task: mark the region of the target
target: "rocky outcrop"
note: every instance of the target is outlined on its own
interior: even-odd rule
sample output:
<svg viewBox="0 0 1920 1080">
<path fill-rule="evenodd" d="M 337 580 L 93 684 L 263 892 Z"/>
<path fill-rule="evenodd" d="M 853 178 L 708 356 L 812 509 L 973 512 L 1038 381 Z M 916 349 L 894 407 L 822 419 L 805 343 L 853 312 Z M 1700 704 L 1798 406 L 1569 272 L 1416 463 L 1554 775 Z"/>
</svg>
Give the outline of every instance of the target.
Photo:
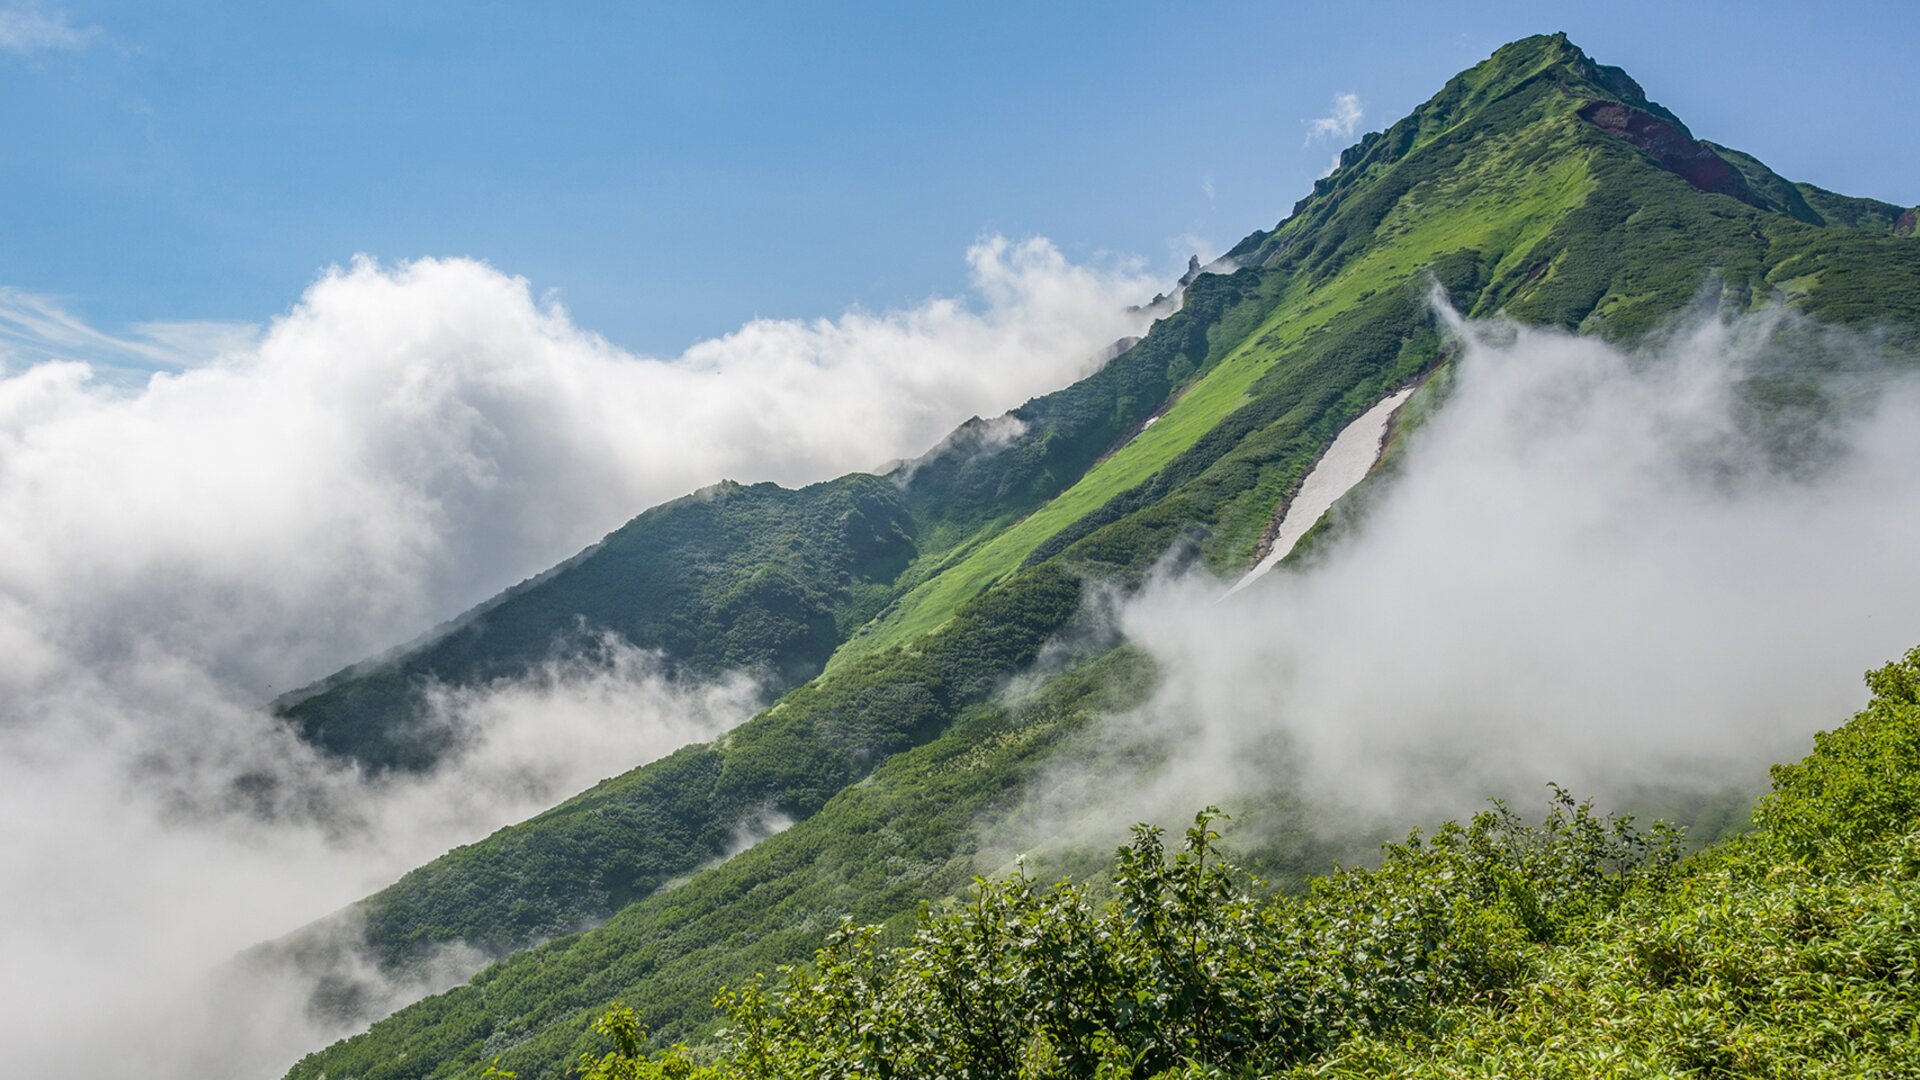
<svg viewBox="0 0 1920 1080">
<path fill-rule="evenodd" d="M 1663 169 L 1681 177 L 1698 190 L 1729 196 L 1756 206 L 1763 205 L 1736 168 L 1695 138 L 1682 126 L 1615 101 L 1597 100 L 1584 105 L 1577 113 L 1582 119 L 1644 151 Z"/>
</svg>

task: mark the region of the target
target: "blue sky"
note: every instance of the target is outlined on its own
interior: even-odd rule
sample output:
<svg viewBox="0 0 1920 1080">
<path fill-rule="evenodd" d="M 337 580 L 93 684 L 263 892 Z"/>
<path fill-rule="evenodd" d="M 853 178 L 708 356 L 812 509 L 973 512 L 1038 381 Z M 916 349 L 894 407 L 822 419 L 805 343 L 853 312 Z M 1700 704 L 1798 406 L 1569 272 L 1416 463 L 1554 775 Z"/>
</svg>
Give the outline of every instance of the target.
<svg viewBox="0 0 1920 1080">
<path fill-rule="evenodd" d="M 1280 218 L 1345 139 L 1308 139 L 1340 92 L 1358 96 L 1365 130 L 1386 125 L 1507 39 L 1562 28 L 1599 60 L 1624 66 L 1701 135 L 1751 151 L 1791 177 L 1906 204 L 1920 203 L 1920 141 L 1910 136 L 1915 87 L 1909 10 L 1898 4 L 1823 5 L 1811 21 L 1805 4 L 1489 4 L 924 5 L 529 3 L 49 3 L 0 3 L 0 135 L 9 149 L 0 162 L 0 287 L 47 300 L 109 332 L 147 321 L 262 322 L 287 309 L 322 269 L 364 252 L 388 261 L 428 255 L 472 255 L 557 294 L 579 323 L 637 351 L 667 356 L 756 316 L 801 317 L 898 306 L 965 289 L 965 248 L 983 233 L 1050 236 L 1076 263 L 1136 257 L 1171 276 L 1193 246 L 1221 247 Z"/>
</svg>

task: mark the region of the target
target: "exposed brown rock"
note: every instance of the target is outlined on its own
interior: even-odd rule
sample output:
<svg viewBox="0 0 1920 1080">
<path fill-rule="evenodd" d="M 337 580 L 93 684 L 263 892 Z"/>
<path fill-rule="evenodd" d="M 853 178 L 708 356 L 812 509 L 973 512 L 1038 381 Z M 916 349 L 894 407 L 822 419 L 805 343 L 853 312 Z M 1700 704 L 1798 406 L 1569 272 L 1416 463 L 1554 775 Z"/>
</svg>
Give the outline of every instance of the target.
<svg viewBox="0 0 1920 1080">
<path fill-rule="evenodd" d="M 1660 167 L 1681 177 L 1698 190 L 1730 196 L 1755 205 L 1759 202 L 1735 168 L 1693 137 L 1680 126 L 1617 102 L 1595 100 L 1583 106 L 1578 113 L 1585 120 L 1646 152 Z"/>
</svg>

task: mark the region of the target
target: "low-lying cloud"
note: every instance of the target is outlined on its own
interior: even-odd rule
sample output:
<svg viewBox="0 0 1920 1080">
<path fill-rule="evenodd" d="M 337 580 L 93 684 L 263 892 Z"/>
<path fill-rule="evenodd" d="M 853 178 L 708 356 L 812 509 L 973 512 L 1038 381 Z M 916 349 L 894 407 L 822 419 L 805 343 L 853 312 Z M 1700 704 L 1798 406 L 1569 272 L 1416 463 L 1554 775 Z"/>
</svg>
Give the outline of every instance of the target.
<svg viewBox="0 0 1920 1080">
<path fill-rule="evenodd" d="M 806 322 L 761 320 L 667 360 L 630 355 L 578 326 L 524 282 L 472 261 L 360 262 L 324 274 L 290 312 L 257 334 L 100 335 L 55 307 L 12 293 L 1 306 L 0 349 L 13 367 L 0 379 L 0 904 L 0 1038 L 22 1075 L 67 1076 L 119 1059 L 161 1076 L 270 1075 L 329 1033 L 271 1005 L 306 1001 L 299 987 L 249 988 L 247 1015 L 222 1014 L 191 989 L 234 953 L 338 908 L 438 853 L 530 814 L 600 778 L 738 724 L 761 700 L 744 677 L 694 685 L 668 681 L 654 658 L 611 639 L 508 685 L 440 689 L 428 720 L 460 728 L 463 752 L 432 776 L 370 778 L 314 756 L 266 715 L 264 700 L 409 637 L 593 542 L 643 508 L 723 478 L 805 483 L 920 453 L 973 413 L 991 416 L 1092 369 L 1108 342 L 1143 328 L 1130 305 L 1152 291 L 1132 273 L 1072 266 L 1047 242 L 989 239 L 971 250 L 972 296 Z M 133 389 L 84 362 L 49 354 L 178 365 Z M 477 960 L 449 953 L 445 975 Z"/>
<path fill-rule="evenodd" d="M 1890 374 L 1878 343 L 1771 313 L 1732 321 L 1705 317 L 1636 350 L 1502 322 L 1465 324 L 1446 311 L 1461 346 L 1454 387 L 1430 421 L 1411 434 L 1398 468 L 1368 491 L 1354 532 L 1227 600 L 1208 574 L 1161 579 L 1123 608 L 1120 627 L 1158 663 L 1163 682 L 1148 705 L 1100 723 L 1079 756 L 1104 763 L 1095 771 L 1070 763 L 1045 778 L 1018 825 L 995 837 L 1002 850 L 1020 850 L 1052 835 L 1112 842 L 1132 820 L 1178 823 L 1204 804 L 1273 813 L 1273 790 L 1298 792 L 1303 802 L 1264 824 L 1334 840 L 1402 831 L 1411 824 L 1474 812 L 1491 795 L 1536 799 L 1552 781 L 1619 806 L 1672 810 L 1763 787 L 1767 764 L 1803 755 L 1812 732 L 1839 724 L 1865 699 L 1859 674 L 1920 642 L 1920 577 L 1912 558 L 1920 508 L 1920 378 Z"/>
</svg>

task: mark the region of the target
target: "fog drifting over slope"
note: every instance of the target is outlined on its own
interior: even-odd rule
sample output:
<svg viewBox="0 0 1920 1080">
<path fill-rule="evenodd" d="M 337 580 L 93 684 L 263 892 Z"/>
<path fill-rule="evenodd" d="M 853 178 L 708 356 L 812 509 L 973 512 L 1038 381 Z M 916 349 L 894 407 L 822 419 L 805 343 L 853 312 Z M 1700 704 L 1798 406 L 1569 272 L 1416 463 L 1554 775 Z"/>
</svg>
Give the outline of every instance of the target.
<svg viewBox="0 0 1920 1080">
<path fill-rule="evenodd" d="M 1072 266 L 1048 242 L 990 239 L 968 252 L 974 296 L 808 322 L 762 320 L 666 361 L 630 355 L 580 328 L 522 281 L 466 260 L 331 270 L 255 341 L 132 391 L 94 379 L 83 363 L 42 363 L 0 376 L 0 904 L 0 1039 L 16 1072 L 52 1077 L 92 1071 L 101 1060 L 135 1061 L 155 1075 L 272 1074 L 328 1033 L 306 1029 L 294 987 L 277 1013 L 270 993 L 250 998 L 245 1015 L 211 1013 L 184 988 L 236 951 L 342 906 L 421 862 L 625 768 L 740 722 L 756 707 L 758 689 L 742 678 L 689 687 L 664 680 L 652 659 L 617 642 L 516 685 L 440 695 L 441 717 L 481 733 L 460 758 L 430 777 L 373 781 L 314 759 L 258 708 L 263 699 L 396 643 L 582 548 L 645 507 L 723 478 L 803 484 L 921 452 L 972 414 L 993 415 L 1086 373 L 1112 340 L 1143 329 L 1127 306 L 1152 292 L 1134 273 Z M 235 798 L 234 780 L 249 775 L 276 778 L 270 798 Z M 255 1041 L 225 1054 L 206 1040 L 246 1030 Z"/>
<path fill-rule="evenodd" d="M 1767 764 L 1804 755 L 1813 731 L 1839 725 L 1866 699 L 1860 675 L 1920 642 L 1920 379 L 1882 374 L 1886 360 L 1876 342 L 1769 313 L 1731 322 L 1706 316 L 1636 350 L 1501 322 L 1468 324 L 1442 309 L 1460 346 L 1455 385 L 1431 420 L 1410 434 L 1398 468 L 1367 490 L 1357 527 L 1336 544 L 1228 599 L 1211 574 L 1162 577 L 1120 611 L 1122 631 L 1157 662 L 1165 681 L 1144 708 L 1100 722 L 1078 752 L 1099 769 L 1068 763 L 1033 785 L 1035 802 L 991 833 L 1002 856 L 1061 836 L 1112 844 L 1134 820 L 1178 825 L 1209 802 L 1249 818 L 1273 812 L 1258 795 L 1278 784 L 1304 793 L 1306 807 L 1248 827 L 1278 826 L 1336 839 L 1474 812 L 1492 794 L 1515 796 L 1530 816 L 1553 781 L 1606 802 L 1672 806 L 1730 788 L 1760 789 Z M 1803 391 L 1770 418 L 1751 407 L 1759 388 L 1789 369 L 1806 374 Z"/>
</svg>

